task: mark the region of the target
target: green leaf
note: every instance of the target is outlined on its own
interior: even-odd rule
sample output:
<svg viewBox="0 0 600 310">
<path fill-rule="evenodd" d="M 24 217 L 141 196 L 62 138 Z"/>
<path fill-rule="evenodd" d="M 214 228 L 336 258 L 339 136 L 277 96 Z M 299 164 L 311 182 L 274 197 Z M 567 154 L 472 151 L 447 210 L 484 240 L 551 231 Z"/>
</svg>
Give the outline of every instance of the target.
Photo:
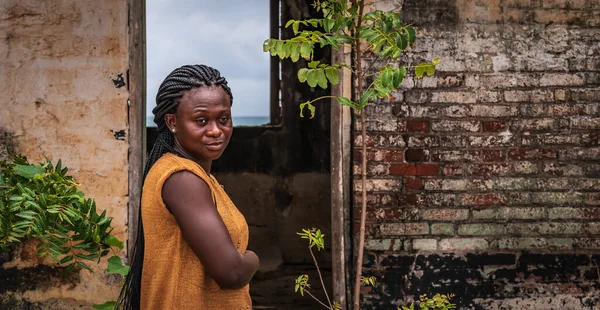
<svg viewBox="0 0 600 310">
<path fill-rule="evenodd" d="M 317 71 L 316 69 L 317 75 L 317 82 L 320 87 L 324 89 L 328 88 L 327 87 L 327 78 L 323 69 L 318 69 Z"/>
<path fill-rule="evenodd" d="M 318 83 L 318 79 L 316 69 L 311 69 L 313 70 L 308 70 L 307 75 L 307 83 L 308 83 L 310 87 L 316 87 L 316 86 Z"/>
<path fill-rule="evenodd" d="M 337 97 L 338 102 L 343 105 L 348 106 L 354 109 L 356 108 L 356 104 L 349 99 L 344 97 Z"/>
<path fill-rule="evenodd" d="M 428 76 L 433 76 L 435 73 L 435 69 L 436 69 L 435 65 L 431 65 L 426 68 L 426 72 Z"/>
<path fill-rule="evenodd" d="M 72 261 L 75 258 L 71 255 L 67 255 L 69 256 L 66 256 L 57 263 L 60 265 L 62 265 Z"/>
<path fill-rule="evenodd" d="M 422 63 L 414 67 L 416 77 L 418 78 L 422 78 L 424 74 L 427 70 L 427 63 Z"/>
<path fill-rule="evenodd" d="M 411 45 L 414 44 L 414 43 L 416 39 L 416 32 L 414 28 L 407 25 L 406 30 L 408 34 L 409 41 Z"/>
<path fill-rule="evenodd" d="M 299 60 L 300 56 L 300 47 L 302 46 L 295 44 L 297 43 L 292 43 L 291 45 L 290 43 L 291 54 L 290 59 L 291 57 L 292 62 L 296 62 Z"/>
<path fill-rule="evenodd" d="M 36 174 L 42 174 L 46 171 L 45 170 L 44 168 L 40 166 L 30 165 L 17 165 L 13 167 L 13 168 L 16 174 L 29 179 L 33 179 L 34 178 Z"/>
<path fill-rule="evenodd" d="M 307 102 L 300 104 L 300 117 L 304 117 L 303 115 L 303 111 L 304 107 L 308 107 L 309 110 L 311 114 L 311 119 L 314 118 L 316 109 L 317 108 L 313 105 L 312 105 L 310 101 L 307 101 Z"/>
<path fill-rule="evenodd" d="M 97 310 L 114 310 L 116 306 L 116 302 L 114 301 L 108 301 L 102 304 L 93 304 L 92 307 Z"/>
<path fill-rule="evenodd" d="M 80 261 L 77 261 L 76 264 L 85 269 L 91 272 L 93 272 L 93 271 L 87 264 Z M 52 253 L 49 254 L 52 256 Z"/>
<path fill-rule="evenodd" d="M 334 25 L 335 25 L 335 21 L 330 19 L 324 19 L 323 21 L 323 25 L 325 32 L 330 32 Z"/>
<path fill-rule="evenodd" d="M 402 50 L 406 50 L 408 48 L 409 42 L 409 36 L 407 32 L 406 31 L 402 31 L 397 35 L 396 42 L 398 48 Z"/>
<path fill-rule="evenodd" d="M 360 40 L 361 39 L 364 39 L 374 34 L 375 34 L 375 30 L 374 30 L 371 28 L 365 28 L 363 29 L 362 29 L 359 35 Z"/>
<path fill-rule="evenodd" d="M 130 269 L 130 267 L 126 265 L 123 265 L 121 258 L 118 256 L 114 256 L 108 259 L 108 265 L 106 271 L 110 274 L 119 274 L 124 277 L 126 277 Z"/>
<path fill-rule="evenodd" d="M 292 27 L 293 29 L 294 35 L 298 35 L 297 34 L 299 31 L 299 24 L 298 22 L 294 22 Z"/>
<path fill-rule="evenodd" d="M 317 27 L 319 26 L 320 22 L 320 20 L 316 19 L 310 19 L 305 21 L 307 22 L 312 25 L 312 26 L 316 28 Z"/>
<path fill-rule="evenodd" d="M 299 81 L 302 83 L 306 82 L 307 78 L 307 74 L 309 71 L 309 69 L 305 68 L 301 68 L 300 70 L 299 68 L 298 75 L 297 73 Z"/>
<path fill-rule="evenodd" d="M 99 258 L 100 257 L 100 253 L 96 253 L 85 255 L 86 254 L 82 254 L 78 253 L 80 254 L 75 254 L 75 256 L 82 259 L 87 260 L 93 261 Z"/>
<path fill-rule="evenodd" d="M 404 78 L 406 74 L 406 69 L 405 67 L 401 67 L 397 69 L 399 70 L 395 70 L 393 77 L 393 81 L 392 85 L 394 89 L 398 89 Z"/>
<path fill-rule="evenodd" d="M 375 54 L 379 54 L 384 45 L 386 41 L 385 38 L 381 37 L 377 42 L 377 43 L 374 44 L 373 51 Z"/>
<path fill-rule="evenodd" d="M 124 245 L 124 243 L 114 236 L 110 235 L 106 238 L 106 242 L 104 242 L 110 246 L 117 247 L 120 249 L 123 249 Z"/>
<path fill-rule="evenodd" d="M 266 39 L 263 44 L 263 52 L 268 52 L 270 50 L 271 46 L 271 44 L 272 40 L 270 39 Z"/>
<path fill-rule="evenodd" d="M 28 220 L 32 220 L 34 217 L 38 215 L 36 212 L 29 210 L 24 210 L 17 214 L 17 216 Z"/>
<path fill-rule="evenodd" d="M 311 59 L 312 57 L 312 53 L 313 47 L 312 43 L 311 43 L 307 41 L 303 41 L 300 49 L 300 53 L 301 57 L 307 60 Z"/>
<path fill-rule="evenodd" d="M 308 67 L 312 69 L 318 68 L 317 67 L 320 63 L 320 61 L 312 61 L 308 63 Z"/>
<path fill-rule="evenodd" d="M 327 78 L 332 85 L 337 85 L 339 82 L 339 77 L 338 70 L 334 67 L 330 66 L 325 69 L 325 73 L 327 77 Z"/>
<path fill-rule="evenodd" d="M 273 56 L 277 56 L 281 57 L 282 53 L 283 43 L 283 41 L 279 40 L 277 40 L 274 45 L 272 49 L 271 50 L 271 55 Z"/>
<path fill-rule="evenodd" d="M 285 42 L 283 43 L 280 55 L 280 58 L 284 59 L 289 57 L 291 54 L 291 44 L 288 42 L 283 41 Z"/>
</svg>

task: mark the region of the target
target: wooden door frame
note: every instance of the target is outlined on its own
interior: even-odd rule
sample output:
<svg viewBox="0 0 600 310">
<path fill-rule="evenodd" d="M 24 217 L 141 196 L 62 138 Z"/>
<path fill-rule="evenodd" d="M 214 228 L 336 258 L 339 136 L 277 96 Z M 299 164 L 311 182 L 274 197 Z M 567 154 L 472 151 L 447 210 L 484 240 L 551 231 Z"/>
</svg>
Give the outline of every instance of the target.
<svg viewBox="0 0 600 310">
<path fill-rule="evenodd" d="M 351 281 L 352 259 L 351 219 L 350 210 L 352 197 L 351 178 L 352 165 L 351 161 L 352 147 L 352 110 L 347 106 L 339 104 L 336 100 L 331 100 L 331 109 L 330 147 L 331 155 L 331 193 L 332 267 L 333 299 L 341 303 L 342 309 L 350 309 L 351 295 L 350 285 Z M 332 95 L 351 98 L 352 93 L 352 73 L 348 69 L 343 69 L 339 84 L 332 87 Z M 348 45 L 332 52 L 332 63 L 349 63 L 351 59 L 351 49 Z"/>
<path fill-rule="evenodd" d="M 343 309 L 347 309 L 351 300 L 350 281 L 350 273 L 352 265 L 352 248 L 350 210 L 352 195 L 351 187 L 352 121 L 352 112 L 350 108 L 332 101 L 331 110 L 330 146 L 331 150 L 331 181 L 332 269 L 333 295 L 335 300 L 339 301 Z M 146 5 L 145 0 L 128 0 L 129 62 L 129 68 L 127 77 L 129 94 L 128 105 L 128 139 L 129 143 L 128 158 L 128 208 L 126 225 L 128 231 L 127 254 L 132 253 L 137 231 L 143 178 L 143 170 L 146 146 L 146 109 L 145 105 L 146 87 Z M 332 87 L 332 95 L 337 96 L 351 97 L 352 91 L 352 73 L 348 70 L 344 70 L 338 85 Z M 350 62 L 351 49 L 347 46 L 331 53 L 333 63 Z"/>
<path fill-rule="evenodd" d="M 138 224 L 141 195 L 146 144 L 146 119 L 145 115 L 146 75 L 145 65 L 146 61 L 146 33 L 145 0 L 128 0 L 129 62 L 127 80 L 129 93 L 128 106 L 128 139 L 129 143 L 128 158 L 128 208 L 126 225 L 128 231 L 127 254 L 132 253 L 135 242 Z"/>
</svg>

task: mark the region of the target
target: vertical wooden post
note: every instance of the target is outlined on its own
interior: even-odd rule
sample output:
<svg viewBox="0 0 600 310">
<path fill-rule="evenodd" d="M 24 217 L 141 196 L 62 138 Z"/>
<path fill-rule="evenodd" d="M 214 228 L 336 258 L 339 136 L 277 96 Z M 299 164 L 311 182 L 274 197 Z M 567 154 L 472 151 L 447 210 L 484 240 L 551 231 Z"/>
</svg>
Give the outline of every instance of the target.
<svg viewBox="0 0 600 310">
<path fill-rule="evenodd" d="M 333 98 L 331 104 L 331 132 L 330 136 L 331 142 L 331 187 L 332 193 L 331 197 L 332 249 L 332 267 L 333 299 L 341 304 L 343 310 L 348 309 L 348 304 L 351 300 L 350 292 L 351 272 L 352 255 L 351 251 L 350 202 L 352 198 L 351 183 L 351 163 L 352 145 L 351 140 L 352 112 L 349 107 L 340 104 Z M 352 92 L 352 74 L 349 70 L 344 68 L 341 73 L 339 85 L 332 86 L 332 95 L 351 98 Z M 332 63 L 350 63 L 351 55 L 351 47 L 346 45 L 337 51 L 332 50 Z"/>
<path fill-rule="evenodd" d="M 276 56 L 270 56 L 270 125 L 280 125 L 282 116 L 280 104 L 280 59 Z M 280 0 L 270 0 L 270 38 L 280 38 L 280 33 L 281 18 L 280 9 Z"/>
<path fill-rule="evenodd" d="M 128 140 L 129 144 L 128 159 L 128 215 L 127 220 L 128 233 L 127 252 L 129 256 L 132 252 L 135 241 L 138 224 L 138 218 L 141 196 L 141 188 L 145 155 L 146 128 L 145 115 L 145 103 L 146 83 L 145 64 L 146 60 L 145 47 L 145 0 L 128 0 L 129 52 L 128 88 L 129 92 L 128 107 Z"/>
</svg>

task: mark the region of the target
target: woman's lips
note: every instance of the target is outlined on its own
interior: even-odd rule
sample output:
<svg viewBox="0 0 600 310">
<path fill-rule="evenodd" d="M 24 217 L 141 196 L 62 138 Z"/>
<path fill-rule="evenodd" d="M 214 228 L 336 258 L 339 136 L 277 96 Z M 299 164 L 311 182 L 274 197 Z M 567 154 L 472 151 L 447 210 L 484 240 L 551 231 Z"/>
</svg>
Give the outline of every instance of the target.
<svg viewBox="0 0 600 310">
<path fill-rule="evenodd" d="M 205 145 L 207 149 L 211 150 L 212 151 L 218 151 L 222 149 L 224 145 L 224 143 L 222 142 L 213 142 L 215 143 L 210 143 Z"/>
</svg>

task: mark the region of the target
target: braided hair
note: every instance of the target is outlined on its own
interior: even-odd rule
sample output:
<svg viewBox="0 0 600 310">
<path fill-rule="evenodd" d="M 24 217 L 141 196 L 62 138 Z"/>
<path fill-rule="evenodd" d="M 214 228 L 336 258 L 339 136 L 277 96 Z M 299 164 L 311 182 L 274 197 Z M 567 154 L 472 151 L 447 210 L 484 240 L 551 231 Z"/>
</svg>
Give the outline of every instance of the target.
<svg viewBox="0 0 600 310">
<path fill-rule="evenodd" d="M 144 171 L 144 181 L 151 168 L 162 155 L 168 152 L 181 156 L 174 148 L 175 138 L 173 133 L 169 131 L 165 121 L 165 115 L 175 113 L 179 104 L 184 91 L 195 88 L 217 86 L 222 87 L 229 96 L 231 105 L 233 101 L 233 96 L 225 78 L 221 76 L 219 71 L 206 65 L 186 65 L 172 71 L 165 79 L 159 87 L 156 98 L 156 106 L 152 111 L 154 115 L 154 121 L 157 125 L 158 136 L 148 156 Z M 144 251 L 144 241 L 142 221 L 140 208 L 136 240 L 130 262 L 130 271 L 126 277 L 117 302 L 117 309 L 140 310 L 141 281 Z"/>
</svg>

